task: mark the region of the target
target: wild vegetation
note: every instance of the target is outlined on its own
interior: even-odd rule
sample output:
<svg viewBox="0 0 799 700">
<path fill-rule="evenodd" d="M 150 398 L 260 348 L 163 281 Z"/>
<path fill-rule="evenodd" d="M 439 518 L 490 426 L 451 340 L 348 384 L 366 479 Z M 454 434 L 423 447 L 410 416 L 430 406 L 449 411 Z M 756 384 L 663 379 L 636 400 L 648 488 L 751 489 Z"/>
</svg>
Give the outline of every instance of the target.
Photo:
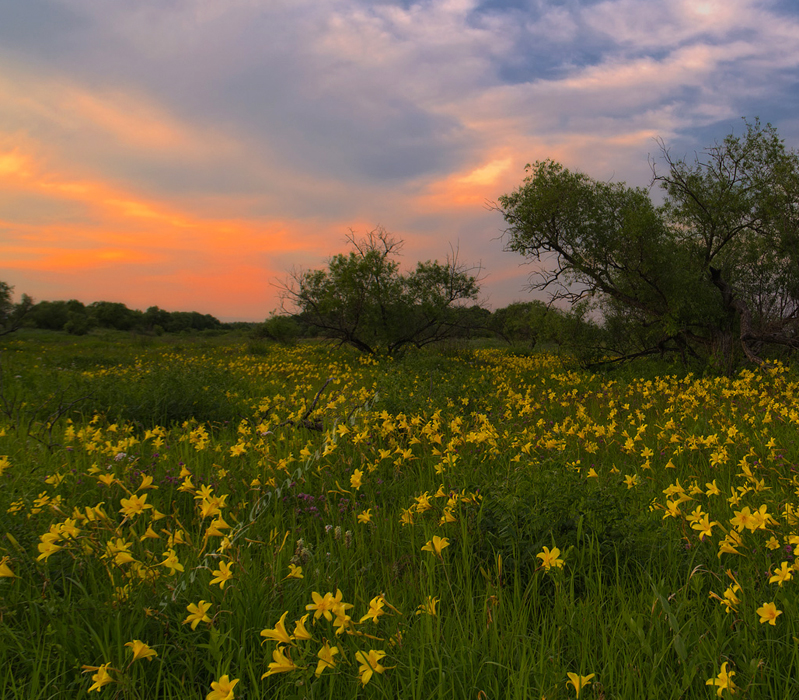
<svg viewBox="0 0 799 700">
<path fill-rule="evenodd" d="M 652 184 L 661 186 L 664 202 L 658 207 L 644 188 L 632 188 L 622 183 L 605 183 L 546 159 L 527 166 L 529 175 L 517 190 L 500 198 L 497 207 L 507 221 L 507 249 L 544 263 L 534 289 L 550 291 L 551 299 L 563 299 L 584 314 L 592 309 L 600 314 L 601 326 L 581 333 L 574 345 L 580 354 L 595 361 L 611 354 L 617 359 L 670 354 L 693 358 L 720 371 L 733 372 L 743 356 L 751 363 L 761 364 L 763 352 L 796 352 L 799 343 L 799 154 L 787 148 L 774 128 L 755 120 L 741 137 L 732 134 L 696 155 L 694 162 L 674 157 L 662 141 L 660 162 L 654 162 Z"/>
<path fill-rule="evenodd" d="M 407 352 L 401 360 L 312 344 L 232 343 L 226 338 L 141 339 L 38 334 L 8 335 L 0 351 L 0 682 L 3 698 L 76 698 L 87 693 L 116 698 L 576 698 L 785 698 L 799 696 L 799 568 L 793 553 L 799 542 L 799 377 L 779 362 L 724 377 L 695 375 L 652 363 L 625 374 L 590 374 L 558 355 L 457 345 Z"/>
<path fill-rule="evenodd" d="M 224 324 L 196 312 L 132 311 L 120 302 L 12 302 L 12 287 L 0 281 L 0 682 L 3 698 L 73 698 L 86 692 L 121 698 L 502 698 L 786 698 L 799 696 L 799 562 L 799 375 L 789 363 L 799 344 L 799 262 L 796 243 L 799 155 L 786 149 L 774 130 L 754 122 L 743 137 L 728 136 L 690 164 L 663 151 L 665 204 L 656 207 L 645 190 L 598 182 L 550 161 L 536 163 L 518 191 L 500 198 L 509 249 L 547 262 L 538 287 L 571 304 L 563 310 L 536 300 L 489 312 L 478 305 L 479 271 L 450 258 L 403 272 L 394 258 L 401 244 L 380 227 L 317 270 L 295 272 L 283 289 L 289 309 L 241 335 L 218 336 Z M 589 371 L 633 358 L 640 362 L 615 373 Z"/>
</svg>

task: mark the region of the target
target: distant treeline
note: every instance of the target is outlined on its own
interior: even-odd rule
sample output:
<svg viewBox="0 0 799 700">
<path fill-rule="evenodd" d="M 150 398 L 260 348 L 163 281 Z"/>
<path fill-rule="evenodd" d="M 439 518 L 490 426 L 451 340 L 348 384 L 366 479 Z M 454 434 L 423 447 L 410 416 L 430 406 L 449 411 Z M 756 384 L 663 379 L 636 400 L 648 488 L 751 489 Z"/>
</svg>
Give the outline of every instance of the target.
<svg viewBox="0 0 799 700">
<path fill-rule="evenodd" d="M 211 315 L 192 311 L 168 311 L 152 305 L 145 311 L 128 308 L 124 303 L 100 301 L 86 305 L 76 300 L 63 301 L 43 301 L 30 305 L 20 325 L 24 327 L 66 332 L 75 335 L 84 335 L 95 329 L 108 329 L 158 335 L 165 334 L 242 330 L 250 332 L 253 337 L 289 343 L 305 338 L 326 337 L 303 313 L 292 315 L 273 315 L 264 322 L 223 322 Z M 549 308 L 540 301 L 514 303 L 493 312 L 477 305 L 467 308 L 466 313 L 468 318 L 459 335 L 463 337 L 497 337 L 508 342 L 522 344 L 531 347 L 543 342 L 561 345 L 565 339 L 560 336 L 572 336 L 575 331 L 574 319 L 555 308 Z"/>
<path fill-rule="evenodd" d="M 568 345 L 569 339 L 585 334 L 586 330 L 596 332 L 596 326 L 582 313 L 564 312 L 539 300 L 525 302 L 515 302 L 505 307 L 492 311 L 476 305 L 461 309 L 457 332 L 451 333 L 450 338 L 497 338 L 506 342 L 531 348 L 543 344 L 561 346 Z M 254 337 L 272 340 L 283 343 L 291 343 L 302 338 L 329 337 L 314 317 L 306 312 L 292 315 L 274 315 L 261 324 L 256 324 L 253 330 Z"/>
<path fill-rule="evenodd" d="M 24 327 L 63 331 L 76 335 L 83 335 L 96 328 L 143 332 L 157 334 L 217 330 L 231 330 L 242 325 L 247 327 L 253 324 L 226 324 L 209 314 L 204 314 L 194 311 L 185 312 L 179 311 L 170 312 L 153 305 L 145 311 L 129 308 L 123 303 L 100 301 L 85 305 L 76 299 L 67 301 L 42 301 L 35 304 L 24 314 Z"/>
</svg>

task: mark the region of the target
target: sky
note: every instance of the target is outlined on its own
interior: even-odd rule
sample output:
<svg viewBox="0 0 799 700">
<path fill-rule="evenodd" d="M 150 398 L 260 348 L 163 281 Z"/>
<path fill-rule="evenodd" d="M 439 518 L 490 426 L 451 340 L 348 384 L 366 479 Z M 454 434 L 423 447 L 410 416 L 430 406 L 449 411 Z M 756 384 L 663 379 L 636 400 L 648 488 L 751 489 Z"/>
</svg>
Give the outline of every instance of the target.
<svg viewBox="0 0 799 700">
<path fill-rule="evenodd" d="M 331 255 L 347 251 L 347 234 L 361 236 L 380 225 L 403 242 L 402 268 L 457 252 L 461 262 L 481 265 L 481 302 L 492 309 L 533 298 L 526 288 L 535 266 L 503 248 L 504 220 L 489 204 L 522 184 L 525 164 L 550 158 L 598 179 L 648 187 L 661 138 L 675 157 L 690 157 L 731 132 L 743 133 L 743 117 L 773 123 L 790 148 L 799 147 L 799 6 L 789 0 L 129 0 L 0 0 L 0 279 L 39 300 L 117 301 L 139 309 L 196 310 L 226 320 L 261 321 L 280 306 L 280 287 L 292 271 L 322 267 Z"/>
</svg>

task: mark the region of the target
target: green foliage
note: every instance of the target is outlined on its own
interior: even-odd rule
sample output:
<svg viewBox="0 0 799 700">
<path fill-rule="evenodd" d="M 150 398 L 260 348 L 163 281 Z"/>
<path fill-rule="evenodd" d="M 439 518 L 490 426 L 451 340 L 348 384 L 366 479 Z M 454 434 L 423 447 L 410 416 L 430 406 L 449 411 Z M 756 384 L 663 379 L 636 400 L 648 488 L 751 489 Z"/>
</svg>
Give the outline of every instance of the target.
<svg viewBox="0 0 799 700">
<path fill-rule="evenodd" d="M 474 270 L 461 265 L 455 254 L 443 264 L 436 261 L 419 262 L 412 272 L 403 275 L 395 258 L 401 247 L 401 242 L 394 240 L 383 228 L 377 228 L 362 239 L 348 238 L 354 249 L 347 255 L 339 254 L 331 258 L 326 270 L 296 272 L 284 289 L 284 299 L 298 310 L 298 318 L 324 336 L 352 346 L 365 353 L 395 355 L 411 347 L 419 347 L 468 334 L 474 326 L 476 315 L 465 303 L 476 299 L 479 289 L 478 280 L 471 274 Z"/>
<path fill-rule="evenodd" d="M 58 381 L 69 390 L 94 386 L 100 399 L 94 406 L 76 406 L 53 427 L 54 449 L 47 450 L 0 415 L 0 534 L 0 586 L 0 684 L 4 698 L 84 698 L 93 676 L 81 667 L 109 664 L 112 683 L 97 695 L 124 699 L 205 697 L 224 674 L 238 681 L 235 697 L 273 699 L 362 697 L 435 698 L 575 698 L 571 677 L 595 675 L 578 697 L 701 700 L 714 697 L 722 663 L 734 674 L 735 696 L 773 700 L 796 697 L 799 665 L 798 578 L 775 583 L 771 573 L 792 561 L 797 509 L 796 371 L 742 372 L 734 379 L 675 378 L 653 359 L 610 376 L 586 373 L 550 354 L 489 349 L 412 349 L 398 360 L 308 342 L 289 347 L 266 342 L 253 358 L 246 338 L 136 337 L 118 331 L 78 338 L 43 332 L 18 335 L 1 343 L 8 380 L 0 399 L 33 406 L 51 394 Z M 159 412 L 167 393 L 188 394 L 208 385 L 217 404 L 197 402 L 202 422 L 177 409 L 171 423 L 142 420 L 138 384 Z M 312 640 L 294 639 L 281 645 L 298 668 L 263 678 L 278 644 L 259 631 L 272 631 L 284 614 L 288 634 L 305 613 Z M 315 598 L 339 590 L 348 605 L 352 635 L 306 609 Z M 744 506 L 761 515 L 760 525 L 741 529 L 739 553 L 719 552 L 735 530 L 734 517 Z M 356 652 L 383 650 L 385 670 L 361 685 Z M 335 667 L 314 675 L 324 639 L 340 648 Z M 192 628 L 186 614 L 201 600 L 209 604 L 209 619 Z M 721 600 L 734 578 L 741 586 L 736 610 L 728 613 Z M 363 619 L 376 595 L 392 605 L 378 621 Z M 774 626 L 760 621 L 757 609 L 771 600 L 781 613 Z M 134 639 L 158 652 L 153 660 L 132 661 Z M 212 499 L 222 511 L 227 539 L 212 532 Z M 563 566 L 542 567 L 542 548 L 558 549 Z M 224 589 L 213 581 L 223 561 L 233 569 Z M 438 535 L 449 543 L 437 555 L 426 545 Z M 171 572 L 165 564 L 171 549 L 184 569 Z M 53 536 L 61 550 L 41 558 Z M 436 601 L 435 616 L 423 612 L 429 597 Z M 115 557 L 124 544 L 135 561 Z M 302 578 L 290 577 L 290 565 L 302 567 Z M 669 517 L 666 505 L 685 495 Z"/>
<path fill-rule="evenodd" d="M 84 412 L 98 412 L 112 420 L 126 419 L 143 426 L 163 425 L 195 419 L 202 421 L 236 421 L 242 417 L 241 408 L 227 396 L 236 389 L 237 383 L 228 371 L 207 365 L 201 358 L 169 356 L 165 353 L 161 360 L 155 359 L 144 372 L 136 371 L 136 381 L 124 381 L 125 372 L 103 373 L 84 378 L 85 393 L 90 397 L 80 406 Z"/>
<path fill-rule="evenodd" d="M 516 302 L 494 311 L 489 324 L 491 329 L 506 341 L 513 343 L 521 343 L 533 348 L 540 340 L 545 342 L 551 338 L 554 324 L 553 318 L 559 314 L 558 310 L 539 301 L 530 302 Z"/>
<path fill-rule="evenodd" d="M 6 335 L 15 331 L 22 327 L 23 321 L 34 305 L 33 299 L 26 294 L 23 294 L 20 301 L 16 305 L 13 301 L 13 287 L 5 282 L 0 281 L 0 336 Z"/>
<path fill-rule="evenodd" d="M 659 557 L 665 544 L 659 532 L 660 515 L 649 512 L 640 493 L 627 488 L 620 477 L 615 483 L 587 479 L 576 470 L 556 464 L 527 464 L 521 462 L 503 478 L 484 491 L 479 524 L 482 536 L 477 549 L 484 560 L 500 554 L 508 566 L 518 571 L 524 586 L 541 564 L 536 556 L 543 546 L 558 546 L 564 553 L 593 541 L 603 565 L 610 570 L 620 565 L 633 576 L 640 567 L 646 567 L 652 557 Z"/>
<path fill-rule="evenodd" d="M 266 339 L 271 340 L 280 344 L 289 345 L 294 344 L 300 336 L 302 331 L 300 323 L 290 316 L 275 314 L 254 329 L 252 333 L 253 338 L 258 339 Z"/>
<path fill-rule="evenodd" d="M 608 334 L 594 349 L 620 358 L 667 353 L 705 360 L 720 358 L 725 370 L 731 372 L 740 356 L 761 363 L 758 353 L 771 347 L 799 349 L 799 251 L 796 232 L 799 228 L 799 155 L 786 149 L 773 127 L 746 123 L 744 137 L 729 136 L 704 151 L 693 163 L 673 159 L 662 144 L 666 174 L 653 170 L 653 179 L 665 190 L 665 205 L 656 208 L 645 190 L 618 183 L 602 183 L 547 159 L 526 167 L 529 174 L 520 188 L 500 198 L 498 207 L 508 224 L 507 248 L 526 257 L 549 262 L 534 288 L 574 303 L 589 299 L 600 309 Z"/>
</svg>

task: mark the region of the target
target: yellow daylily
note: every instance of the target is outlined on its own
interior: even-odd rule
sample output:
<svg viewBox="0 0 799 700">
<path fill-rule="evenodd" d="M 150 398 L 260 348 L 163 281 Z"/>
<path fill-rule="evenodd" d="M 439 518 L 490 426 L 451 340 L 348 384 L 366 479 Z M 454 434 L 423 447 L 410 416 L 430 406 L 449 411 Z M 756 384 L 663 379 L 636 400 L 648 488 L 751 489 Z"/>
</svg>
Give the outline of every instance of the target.
<svg viewBox="0 0 799 700">
<path fill-rule="evenodd" d="M 265 629 L 260 632 L 260 635 L 268 639 L 278 642 L 278 643 L 291 644 L 293 638 L 288 633 L 285 628 L 285 619 L 289 611 L 285 611 L 273 629 Z"/>
<path fill-rule="evenodd" d="M 211 608 L 211 603 L 207 603 L 203 600 L 201 600 L 196 604 L 191 603 L 186 607 L 190 614 L 183 622 L 183 624 L 191 623 L 191 629 L 195 631 L 200 622 L 211 622 L 211 618 L 207 615 L 207 611 Z"/>
<path fill-rule="evenodd" d="M 290 658 L 285 651 L 283 647 L 278 647 L 272 654 L 274 660 L 269 665 L 269 670 L 260 677 L 262 679 L 275 674 L 290 672 L 296 670 L 300 670 L 305 667 L 298 667 Z"/>
<path fill-rule="evenodd" d="M 422 547 L 422 551 L 427 551 L 433 553 L 436 557 L 442 558 L 441 551 L 450 544 L 449 540 L 445 537 L 443 538 L 436 535 Z"/>
<path fill-rule="evenodd" d="M 714 685 L 718 687 L 716 691 L 717 697 L 722 697 L 722 693 L 726 689 L 733 693 L 737 687 L 733 682 L 731 677 L 735 675 L 735 671 L 727 671 L 728 662 L 723 662 L 720 672 L 717 677 L 706 680 L 706 685 Z"/>
<path fill-rule="evenodd" d="M 211 682 L 212 692 L 206 696 L 206 700 L 234 700 L 234 696 L 233 689 L 239 681 L 239 679 L 230 680 L 228 675 L 223 675 L 218 682 Z"/>
<path fill-rule="evenodd" d="M 547 572 L 552 567 L 563 568 L 564 564 L 564 560 L 560 558 L 560 550 L 556 547 L 551 550 L 546 546 L 544 546 L 543 551 L 535 555 L 542 560 L 542 565 Z"/>
<path fill-rule="evenodd" d="M 125 644 L 126 647 L 130 647 L 133 654 L 133 661 L 146 658 L 150 662 L 153 657 L 157 656 L 157 652 L 144 643 L 139 640 L 134 640 Z"/>
<path fill-rule="evenodd" d="M 575 688 L 577 699 L 579 696 L 582 688 L 590 684 L 592 678 L 596 675 L 594 673 L 584 676 L 569 672 L 567 674 L 568 678 L 567 685 L 570 684 Z"/>
</svg>

